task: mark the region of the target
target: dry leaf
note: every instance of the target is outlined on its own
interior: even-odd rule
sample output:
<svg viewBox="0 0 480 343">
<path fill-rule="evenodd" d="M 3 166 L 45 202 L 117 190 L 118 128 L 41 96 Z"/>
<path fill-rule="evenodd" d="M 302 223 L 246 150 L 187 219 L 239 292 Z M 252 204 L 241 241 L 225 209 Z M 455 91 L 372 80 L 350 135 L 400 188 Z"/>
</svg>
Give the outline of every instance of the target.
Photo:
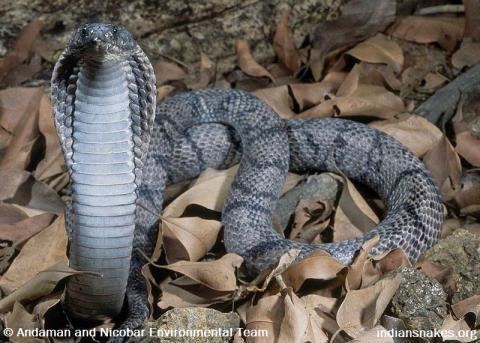
<svg viewBox="0 0 480 343">
<path fill-rule="evenodd" d="M 267 334 L 261 338 L 261 342 L 264 343 L 277 342 L 280 333 L 282 320 L 284 316 L 284 310 L 283 297 L 279 294 L 268 296 L 261 298 L 255 305 L 250 307 L 247 311 L 245 324 L 247 330 L 266 330 Z M 251 338 L 250 342 L 260 341 L 260 339 Z"/>
<path fill-rule="evenodd" d="M 281 63 L 289 69 L 293 74 L 297 71 L 301 65 L 300 55 L 297 50 L 291 33 L 288 24 L 288 12 L 282 16 L 277 26 L 275 35 L 273 41 L 273 47 L 275 52 Z"/>
<path fill-rule="evenodd" d="M 286 285 L 291 287 L 296 291 L 298 291 L 306 280 L 311 279 L 322 280 L 326 281 L 335 279 L 341 271 L 345 269 L 346 267 L 333 257 L 322 251 L 316 251 L 305 257 L 282 274 L 282 277 Z"/>
<path fill-rule="evenodd" d="M 16 343 L 41 343 L 45 341 L 39 338 L 29 337 L 29 335 L 19 334 L 18 335 L 19 329 L 26 330 L 32 330 L 38 328 L 38 324 L 33 314 L 30 314 L 19 302 L 15 302 L 13 306 L 13 310 L 5 316 L 5 327 L 9 328 L 13 330 L 13 335 L 10 337 L 9 342 Z"/>
<path fill-rule="evenodd" d="M 159 61 L 153 65 L 154 73 L 156 76 L 157 85 L 162 85 L 164 82 L 172 80 L 181 80 L 187 77 L 186 72 L 181 68 L 175 64 L 168 62 L 163 61 Z"/>
<path fill-rule="evenodd" d="M 247 41 L 242 39 L 236 40 L 235 46 L 239 65 L 242 71 L 248 75 L 255 77 L 265 77 L 269 78 L 273 82 L 275 82 L 274 78 L 266 69 L 256 62 L 252 55 Z"/>
<path fill-rule="evenodd" d="M 282 118 L 287 119 L 294 117 L 296 114 L 292 111 L 293 106 L 292 101 L 289 94 L 289 90 L 288 86 L 278 86 L 280 87 L 269 88 L 256 90 L 256 91 L 252 93 L 265 102 Z"/>
<path fill-rule="evenodd" d="M 11 310 L 15 302 L 30 301 L 41 297 L 48 294 L 54 290 L 58 282 L 67 277 L 73 275 L 78 274 L 83 272 L 76 271 L 68 267 L 66 259 L 49 267 L 48 269 L 42 270 L 37 273 L 32 275 L 31 279 L 26 280 L 20 287 L 2 299 L 0 299 L 0 313 Z"/>
<path fill-rule="evenodd" d="M 28 280 L 34 277 L 36 274 L 54 264 L 67 259 L 66 255 L 67 241 L 64 219 L 61 215 L 48 227 L 32 238 L 26 243 L 22 249 L 0 281 L 0 286 L 10 289 L 17 289 Z"/>
<path fill-rule="evenodd" d="M 213 220 L 207 220 L 197 217 L 174 218 L 170 217 L 162 217 L 162 240 L 168 264 L 182 260 L 197 261 L 204 256 L 212 248 L 216 241 L 219 232 L 222 226 L 221 222 Z"/>
<path fill-rule="evenodd" d="M 346 277 L 346 287 L 347 291 L 355 289 L 359 289 L 362 284 L 362 272 L 367 261 L 369 255 L 374 246 L 379 242 L 379 237 L 378 235 L 373 238 L 363 243 L 361 248 L 353 262 L 348 268 L 348 271 Z"/>
<path fill-rule="evenodd" d="M 377 34 L 377 35 L 357 45 L 346 53 L 362 61 L 372 63 L 382 63 L 391 66 L 396 73 L 399 73 L 402 69 L 404 61 L 403 52 L 398 44 L 394 41 L 389 39 L 384 34 Z"/>
<path fill-rule="evenodd" d="M 449 340 L 453 340 L 459 342 L 472 342 L 478 339 L 477 335 L 477 331 L 471 329 L 468 325 L 464 319 L 456 320 L 450 314 L 445 318 L 440 330 L 439 331 L 444 341 Z"/>
<path fill-rule="evenodd" d="M 440 141 L 443 136 L 442 132 L 434 125 L 426 119 L 420 116 L 414 115 L 405 115 L 398 118 L 382 121 L 376 121 L 369 124 L 369 125 L 386 133 L 399 141 L 418 157 L 421 157 L 435 146 Z"/>
<path fill-rule="evenodd" d="M 456 152 L 459 154 L 472 165 L 475 167 L 480 167 L 480 139 L 474 136 L 468 131 L 464 131 L 456 134 L 456 141 L 457 145 L 455 147 Z"/>
<path fill-rule="evenodd" d="M 384 30 L 395 19 L 396 7 L 396 1 L 392 0 L 351 0 L 343 8 L 341 17 L 335 20 L 321 22 L 314 30 L 312 42 L 313 47 L 311 57 L 309 63 L 315 80 L 319 80 L 323 74 L 325 61 L 334 54 L 334 51 L 340 51 L 375 34 Z"/>
<path fill-rule="evenodd" d="M 162 293 L 160 300 L 157 305 L 161 309 L 166 309 L 172 307 L 188 307 L 209 306 L 216 303 L 231 302 L 233 295 L 231 291 L 224 292 L 222 291 L 217 291 L 202 285 L 186 276 L 182 276 L 174 280 L 163 283 L 160 286 Z"/>
<path fill-rule="evenodd" d="M 0 83 L 16 84 L 20 81 L 27 80 L 41 69 L 37 58 L 34 62 L 34 64 L 23 64 L 32 56 L 34 49 L 34 43 L 37 39 L 44 24 L 39 20 L 34 20 L 24 27 L 18 35 L 17 38 L 14 49 L 4 57 L 0 59 Z"/>
<path fill-rule="evenodd" d="M 332 174 L 333 177 L 341 180 L 344 185 L 342 191 L 334 217 L 334 241 L 341 241 L 355 238 L 365 233 L 379 223 L 379 220 L 377 216 L 370 207 L 366 201 L 353 184 L 345 175 L 339 176 Z"/>
<path fill-rule="evenodd" d="M 311 337 L 306 337 L 309 319 L 309 316 L 302 301 L 294 293 L 290 287 L 282 291 L 284 306 L 283 318 L 281 322 L 280 330 L 278 340 L 280 342 L 299 342 L 312 341 Z"/>
<path fill-rule="evenodd" d="M 202 89 L 206 87 L 210 83 L 214 76 L 214 65 L 206 54 L 202 52 L 200 62 L 200 70 L 198 78 L 196 82 L 192 83 L 187 83 L 190 89 Z"/>
<path fill-rule="evenodd" d="M 388 331 L 381 325 L 378 325 L 368 330 L 361 334 L 350 342 L 354 343 L 394 343 L 394 339 L 390 336 Z"/>
<path fill-rule="evenodd" d="M 26 212 L 19 208 L 15 206 L 0 202 L 0 225 L 10 224 L 14 224 L 23 220 L 29 218 L 29 216 Z"/>
<path fill-rule="evenodd" d="M 43 181 L 48 185 L 50 185 L 49 181 L 61 175 L 66 175 L 65 180 L 68 181 L 68 177 L 65 166 L 63 155 L 53 121 L 53 117 L 50 99 L 48 95 L 44 94 L 40 101 L 39 118 L 39 127 L 40 133 L 45 137 L 45 155 L 42 161 L 39 162 L 33 174 L 36 179 Z M 67 185 L 66 183 L 59 185 L 57 183 L 55 190 L 59 191 Z"/>
<path fill-rule="evenodd" d="M 213 290 L 223 292 L 232 292 L 237 289 L 235 271 L 243 263 L 243 258 L 235 254 L 227 254 L 218 260 L 206 262 L 196 262 L 180 261 L 164 266 L 157 265 L 158 268 L 166 269 L 180 273 Z"/>
<path fill-rule="evenodd" d="M 462 42 L 462 43 L 459 49 L 453 54 L 451 59 L 452 65 L 456 68 L 461 69 L 465 67 L 469 67 L 476 64 L 480 62 L 480 42 L 474 41 L 466 37 Z"/>
<path fill-rule="evenodd" d="M 226 170 L 215 172 L 213 176 L 207 179 L 206 181 L 198 182 L 192 187 L 178 197 L 164 209 L 163 214 L 164 217 L 180 217 L 183 213 L 186 207 L 190 204 L 197 204 L 212 210 L 221 211 L 227 194 L 239 166 L 235 166 Z M 201 174 L 208 173 L 208 171 L 206 171 Z"/>
<path fill-rule="evenodd" d="M 50 224 L 55 216 L 54 214 L 45 213 L 40 215 L 25 219 L 13 224 L 0 224 L 0 239 L 9 241 L 14 242 L 15 245 L 19 245 L 23 243 L 31 237 L 36 234 L 40 232 Z"/>
<path fill-rule="evenodd" d="M 345 298 L 338 310 L 336 318 L 340 328 L 353 338 L 358 338 L 361 334 L 375 326 L 395 293 L 401 281 L 401 276 L 398 275 L 390 279 L 384 279 L 378 282 L 373 286 L 358 290 L 353 290 L 347 293 Z"/>
<path fill-rule="evenodd" d="M 456 191 L 460 186 L 460 180 L 462 169 L 459 157 L 455 152 L 454 149 L 446 137 L 442 137 L 440 141 L 424 156 L 423 161 L 428 169 L 429 169 L 436 182 L 440 186 L 440 190 L 445 200 L 451 199 Z"/>
<path fill-rule="evenodd" d="M 457 318 L 464 318 L 465 314 L 471 313 L 475 315 L 475 323 L 474 327 L 477 327 L 480 322 L 480 295 L 475 295 L 460 301 L 452 305 L 451 308 L 453 312 Z"/>
<path fill-rule="evenodd" d="M 22 112 L 18 112 L 14 109 L 9 110 L 5 105 L 3 107 L 1 125 L 8 130 L 8 123 L 16 122 L 15 128 L 11 131 L 13 135 L 8 147 L 4 153 L 0 165 L 0 169 L 15 169 L 22 170 L 26 168 L 30 161 L 32 147 L 38 136 L 38 109 L 40 101 L 44 93 L 41 88 L 37 88 L 33 91 L 29 90 L 25 92 L 23 88 L 17 88 L 16 91 L 15 99 L 26 104 Z M 18 117 L 21 119 L 17 119 L 9 120 L 8 117 Z"/>
<path fill-rule="evenodd" d="M 404 104 L 401 98 L 390 92 L 381 86 L 361 84 L 353 93 L 348 96 L 343 96 L 328 100 L 306 111 L 299 114 L 296 118 L 323 117 L 328 117 L 332 116 L 347 117 L 358 115 L 363 116 L 372 116 L 380 118 L 388 118 L 405 110 Z"/>
<path fill-rule="evenodd" d="M 392 29 L 392 35 L 395 37 L 419 43 L 437 43 L 445 49 L 449 51 L 453 51 L 461 39 L 462 41 L 465 22 L 465 18 L 445 17 L 437 17 L 411 16 L 400 20 Z"/>
</svg>

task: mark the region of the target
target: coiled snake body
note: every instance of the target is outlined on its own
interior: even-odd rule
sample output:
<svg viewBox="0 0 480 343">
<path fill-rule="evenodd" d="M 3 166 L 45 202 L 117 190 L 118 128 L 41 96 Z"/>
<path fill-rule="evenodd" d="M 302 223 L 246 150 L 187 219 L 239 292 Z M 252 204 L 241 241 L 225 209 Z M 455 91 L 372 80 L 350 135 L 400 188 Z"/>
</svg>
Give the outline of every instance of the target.
<svg viewBox="0 0 480 343">
<path fill-rule="evenodd" d="M 77 30 L 56 65 L 52 79 L 52 100 L 56 125 L 71 178 L 72 201 L 67 207 L 66 214 L 70 243 L 70 261 L 75 268 L 102 273 L 103 278 L 88 273 L 72 277 L 68 282 L 65 303 L 68 313 L 74 317 L 92 319 L 119 315 L 126 292 L 128 311 L 123 327 L 137 327 L 148 315 L 145 283 L 139 269 L 146 262 L 142 254 L 152 254 L 165 185 L 194 177 L 207 167 L 226 168 L 241 158 L 239 170 L 233 183 L 223 211 L 224 241 L 227 251 L 241 255 L 251 271 L 260 271 L 276 263 L 281 255 L 293 248 L 301 249 L 300 258 L 317 249 L 325 250 L 346 264 L 350 263 L 363 242 L 377 234 L 381 239 L 372 252 L 377 254 L 395 247 L 402 247 L 413 261 L 438 238 L 443 216 L 441 198 L 429 173 L 418 159 L 396 140 L 368 126 L 342 119 L 282 120 L 265 104 L 253 95 L 235 90 L 209 90 L 190 92 L 172 97 L 155 108 L 155 84 L 153 70 L 147 58 L 125 28 L 111 24 L 85 24 Z M 288 170 L 297 172 L 341 170 L 345 175 L 370 187 L 385 201 L 386 211 L 382 222 L 362 237 L 337 243 L 310 245 L 287 240 L 279 235 L 272 227 L 272 213 Z"/>
</svg>

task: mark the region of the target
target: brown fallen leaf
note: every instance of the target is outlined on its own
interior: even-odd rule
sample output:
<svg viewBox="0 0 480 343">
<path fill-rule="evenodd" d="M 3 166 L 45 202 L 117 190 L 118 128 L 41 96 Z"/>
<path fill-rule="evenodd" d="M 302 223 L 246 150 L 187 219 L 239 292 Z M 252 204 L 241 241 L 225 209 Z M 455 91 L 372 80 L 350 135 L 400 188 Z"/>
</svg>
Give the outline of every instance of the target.
<svg viewBox="0 0 480 343">
<path fill-rule="evenodd" d="M 344 175 L 339 176 L 334 174 L 330 174 L 335 178 L 338 179 L 343 183 L 343 187 L 333 221 L 334 221 L 334 241 L 336 242 L 355 238 L 365 233 L 379 223 L 379 220 L 377 216 L 350 180 Z"/>
<path fill-rule="evenodd" d="M 456 144 L 455 148 L 456 152 L 460 155 L 472 165 L 475 167 L 480 167 L 480 139 L 474 136 L 471 132 L 467 131 L 463 131 L 456 135 Z"/>
<path fill-rule="evenodd" d="M 465 19 L 460 17 L 436 17 L 414 16 L 410 16 L 400 20 L 398 23 L 391 28 L 391 34 L 395 37 L 419 43 L 437 43 L 442 47 L 448 51 L 453 51 L 459 42 L 462 40 L 464 31 Z"/>
<path fill-rule="evenodd" d="M 478 326 L 480 322 L 480 295 L 475 295 L 460 301 L 454 304 L 452 304 L 451 308 L 453 312 L 457 318 L 464 318 L 468 313 L 472 313 L 475 317 L 475 322 L 474 327 Z"/>
<path fill-rule="evenodd" d="M 374 327 L 383 313 L 400 284 L 401 276 L 398 275 L 393 278 L 387 278 L 380 281 L 370 287 L 357 290 L 352 290 L 348 292 L 338 310 L 336 318 L 339 325 L 340 329 L 345 331 L 348 335 L 354 338 L 358 337 L 364 332 Z"/>
<path fill-rule="evenodd" d="M 421 90 L 430 93 L 432 93 L 438 89 L 442 87 L 447 83 L 449 82 L 448 78 L 442 75 L 437 72 L 434 73 L 430 72 L 424 78 L 424 84 L 421 88 Z"/>
<path fill-rule="evenodd" d="M 47 213 L 25 219 L 13 224 L 0 224 L 0 240 L 7 240 L 12 242 L 16 245 L 21 245 L 27 240 L 34 235 L 40 232 L 45 228 L 51 223 L 55 216 L 54 214 Z"/>
<path fill-rule="evenodd" d="M 377 35 L 365 41 L 360 43 L 353 48 L 347 51 L 346 54 L 350 55 L 361 61 L 372 63 L 382 63 L 391 66 L 396 73 L 399 73 L 402 69 L 404 61 L 403 51 L 397 43 L 386 36 L 382 34 L 377 34 Z"/>
<path fill-rule="evenodd" d="M 162 217 L 162 240 L 167 262 L 172 263 L 183 260 L 192 261 L 197 261 L 203 257 L 212 248 L 216 241 L 219 232 L 222 226 L 221 222 L 213 220 L 207 220 L 197 217 L 174 218 L 172 217 Z"/>
<path fill-rule="evenodd" d="M 23 220 L 29 218 L 29 215 L 24 211 L 16 206 L 0 202 L 0 225 L 10 224 L 14 224 Z"/>
<path fill-rule="evenodd" d="M 476 41 L 473 41 L 469 38 L 465 38 L 462 42 L 460 47 L 452 56 L 451 61 L 452 65 L 456 68 L 461 69 L 465 67 L 469 67 L 480 62 L 480 42 Z"/>
<path fill-rule="evenodd" d="M 387 273 L 396 269 L 403 266 L 410 267 L 412 266 L 410 261 L 408 257 L 404 251 L 400 248 L 396 248 L 378 256 L 374 256 L 366 261 L 366 262 L 363 266 L 361 278 L 361 287 L 363 288 L 368 287 L 376 283 L 381 277 Z"/>
<path fill-rule="evenodd" d="M 392 0 L 351 0 L 344 6 L 341 17 L 335 20 L 321 22 L 315 29 L 313 34 L 312 43 L 313 47 L 309 64 L 316 81 L 320 80 L 324 72 L 324 65 L 335 53 L 343 50 L 358 42 L 362 41 L 375 34 L 384 30 L 395 19 L 396 11 L 396 1 Z"/>
<path fill-rule="evenodd" d="M 198 262 L 180 261 L 167 265 L 155 265 L 156 267 L 173 271 L 180 273 L 213 290 L 223 292 L 234 292 L 237 288 L 235 273 L 236 269 L 239 268 L 243 261 L 243 258 L 235 254 L 227 254 L 217 260 L 205 262 Z"/>
<path fill-rule="evenodd" d="M 205 53 L 201 52 L 200 61 L 200 69 L 198 79 L 192 83 L 187 82 L 187 86 L 191 89 L 202 89 L 206 87 L 212 80 L 215 75 L 215 68 L 214 64 Z"/>
<path fill-rule="evenodd" d="M 310 337 L 306 334 L 308 333 L 309 315 L 302 300 L 297 297 L 290 287 L 281 291 L 284 304 L 283 318 L 281 322 L 278 340 L 280 342 L 302 342 L 309 341 L 311 342 L 314 337 Z"/>
<path fill-rule="evenodd" d="M 367 261 L 369 255 L 374 246 L 379 242 L 379 237 L 378 235 L 373 238 L 363 243 L 361 248 L 354 260 L 352 264 L 348 268 L 345 283 L 347 291 L 361 288 L 362 282 L 362 272 Z"/>
<path fill-rule="evenodd" d="M 316 251 L 301 260 L 285 271 L 282 275 L 283 280 L 287 286 L 291 287 L 296 291 L 298 291 L 307 279 L 312 279 L 328 281 L 336 279 L 341 271 L 346 270 L 346 267 L 336 259 L 330 255 L 322 251 Z"/>
<path fill-rule="evenodd" d="M 269 78 L 272 82 L 276 82 L 274 78 L 266 69 L 256 62 L 252 55 L 247 40 L 240 39 L 235 41 L 235 47 L 237 55 L 238 63 L 242 71 L 248 75 L 255 77 L 265 77 Z"/>
<path fill-rule="evenodd" d="M 187 73 L 183 69 L 177 65 L 173 63 L 163 61 L 159 61 L 153 64 L 154 72 L 156 77 L 157 85 L 162 85 L 164 82 L 174 80 L 181 80 L 187 77 Z"/>
<path fill-rule="evenodd" d="M 273 47 L 275 52 L 281 63 L 285 66 L 294 74 L 301 66 L 301 61 L 299 52 L 298 52 L 288 25 L 289 19 L 288 13 L 285 13 L 280 20 L 277 26 L 273 41 Z"/>
<path fill-rule="evenodd" d="M 287 119 L 294 117 L 296 114 L 292 111 L 293 103 L 291 98 L 290 98 L 288 86 L 278 86 L 280 87 L 269 88 L 256 90 L 253 94 L 260 98 L 265 102 L 281 117 Z"/>
<path fill-rule="evenodd" d="M 300 83 L 290 84 L 289 86 L 299 107 L 299 111 L 304 111 L 331 97 L 331 95 L 336 93 L 346 76 L 346 74 L 341 72 L 331 72 L 321 82 L 315 83 Z"/>
<path fill-rule="evenodd" d="M 395 343 L 394 338 L 390 336 L 389 332 L 381 325 L 376 325 L 376 326 L 362 333 L 357 337 L 350 342 L 356 343 Z"/>
<path fill-rule="evenodd" d="M 40 101 L 44 93 L 41 88 L 35 88 L 35 91 L 25 91 L 21 88 L 17 88 L 17 92 L 16 99 L 27 104 L 23 112 L 10 111 L 6 109 L 2 111 L 2 117 L 17 116 L 21 118 L 17 123 L 12 131 L 13 137 L 4 153 L 0 163 L 0 169 L 15 169 L 22 170 L 26 168 L 30 162 L 32 148 L 38 136 L 38 110 Z M 17 119 L 12 120 L 16 123 Z M 9 119 L 5 119 L 8 123 Z"/>
<path fill-rule="evenodd" d="M 32 55 L 34 48 L 34 43 L 37 39 L 44 24 L 39 20 L 34 20 L 24 27 L 17 36 L 14 49 L 4 57 L 0 59 L 0 83 L 3 84 L 8 79 L 8 84 L 16 84 L 17 82 L 15 74 L 20 74 L 23 69 L 27 68 L 28 72 L 22 78 L 23 80 L 28 79 L 35 73 L 39 71 L 39 65 L 34 66 L 34 68 L 28 68 L 29 64 L 28 63 L 24 64 Z"/>
<path fill-rule="evenodd" d="M 33 314 L 29 313 L 19 302 L 15 302 L 13 306 L 13 310 L 5 315 L 5 327 L 9 328 L 13 330 L 13 335 L 9 338 L 9 342 L 16 343 L 41 343 L 45 341 L 39 338 L 31 337 L 28 335 L 22 334 L 20 330 L 32 330 L 39 327 L 37 322 Z"/>
<path fill-rule="evenodd" d="M 61 214 L 64 208 L 64 203 L 57 192 L 44 183 L 37 180 L 27 171 L 21 171 L 14 169 L 0 169 L 0 179 L 4 181 L 0 185 L 0 200 L 26 207 L 41 210 L 52 213 Z"/>
<path fill-rule="evenodd" d="M 465 28 L 465 37 L 471 38 L 476 41 L 480 41 L 480 12 L 478 4 L 478 0 L 464 0 L 465 14 L 466 19 Z"/>
<path fill-rule="evenodd" d="M 64 220 L 64 216 L 60 216 L 49 226 L 28 241 L 24 246 L 7 271 L 0 280 L 0 286 L 12 290 L 18 288 L 41 271 L 57 263 L 67 260 L 66 254 L 67 244 L 67 240 Z"/>
<path fill-rule="evenodd" d="M 478 339 L 476 331 L 471 329 L 468 325 L 464 319 L 455 320 L 452 315 L 448 314 L 445 318 L 439 331 L 444 341 L 449 340 L 453 340 L 459 342 L 472 342 Z"/>
<path fill-rule="evenodd" d="M 68 268 L 66 259 L 65 259 L 51 266 L 47 269 L 41 270 L 35 274 L 32 274 L 30 279 L 24 281 L 20 287 L 0 300 L 0 314 L 10 310 L 16 301 L 21 302 L 34 300 L 51 293 L 59 282 L 67 277 L 77 274 L 84 273 Z"/>
<path fill-rule="evenodd" d="M 424 156 L 423 161 L 431 173 L 440 188 L 441 193 L 445 200 L 450 200 L 460 188 L 460 181 L 462 170 L 460 159 L 456 153 L 453 147 L 446 137 L 442 137 L 442 139 Z"/>
<path fill-rule="evenodd" d="M 160 300 L 157 304 L 158 307 L 163 310 L 172 307 L 204 307 L 219 303 L 229 302 L 231 303 L 233 295 L 231 291 L 224 292 L 211 289 L 186 276 L 182 276 L 174 280 L 168 280 L 160 285 L 162 293 Z"/>
<path fill-rule="evenodd" d="M 398 118 L 381 121 L 376 121 L 369 124 L 371 126 L 392 136 L 404 145 L 418 157 L 421 157 L 433 148 L 440 140 L 443 136 L 442 132 L 434 125 L 426 119 L 421 116 L 406 114 L 404 115 L 398 116 Z"/>
<path fill-rule="evenodd" d="M 63 154 L 60 145 L 54 124 L 50 99 L 48 95 L 44 94 L 41 99 L 39 113 L 39 130 L 45 140 L 45 156 L 38 164 L 33 174 L 37 180 L 42 181 L 51 186 L 52 181 L 63 175 L 63 180 L 68 183 L 68 175 L 66 171 Z M 57 191 L 59 191 L 65 187 L 67 183 L 60 184 L 56 183 L 53 188 Z"/>
<path fill-rule="evenodd" d="M 247 330 L 251 330 L 255 331 L 266 330 L 267 334 L 262 338 L 262 342 L 269 343 L 277 342 L 280 334 L 281 326 L 284 315 L 284 309 L 283 298 L 281 294 L 277 294 L 269 296 L 265 296 L 258 300 L 256 304 L 248 308 L 246 315 L 245 325 Z M 255 338 L 252 338 L 252 342 L 255 342 Z"/>
<path fill-rule="evenodd" d="M 163 214 L 164 217 L 180 217 L 183 213 L 188 205 L 194 203 L 215 211 L 221 211 L 229 189 L 237 171 L 238 167 L 237 165 L 226 170 L 218 171 L 207 170 L 201 174 L 212 173 L 207 179 L 202 179 L 178 197 L 164 209 Z"/>
<path fill-rule="evenodd" d="M 325 229 L 327 228 L 330 222 L 330 217 L 333 212 L 333 208 L 334 204 L 332 202 L 326 201 L 305 200 L 301 199 L 295 209 L 292 230 L 289 236 L 290 239 L 306 243 L 312 243 L 317 236 Z"/>
<path fill-rule="evenodd" d="M 343 117 L 348 117 L 357 115 L 364 116 L 372 116 L 380 118 L 389 118 L 406 110 L 401 98 L 380 86 L 361 84 L 353 93 L 348 96 L 340 96 L 324 102 L 310 109 L 299 114 L 296 118 L 323 117 L 328 117 L 332 116 Z"/>
</svg>

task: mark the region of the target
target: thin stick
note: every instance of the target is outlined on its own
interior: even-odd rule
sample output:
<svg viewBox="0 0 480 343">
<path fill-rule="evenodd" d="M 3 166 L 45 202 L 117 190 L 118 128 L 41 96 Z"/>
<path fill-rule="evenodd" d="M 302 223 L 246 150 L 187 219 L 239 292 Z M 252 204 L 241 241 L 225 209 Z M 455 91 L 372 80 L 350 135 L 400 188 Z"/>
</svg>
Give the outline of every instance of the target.
<svg viewBox="0 0 480 343">
<path fill-rule="evenodd" d="M 448 13 L 464 13 L 465 9 L 464 10 L 464 5 L 455 5 L 449 4 L 447 5 L 442 5 L 429 7 L 418 9 L 415 13 L 415 15 L 430 15 Z"/>
</svg>

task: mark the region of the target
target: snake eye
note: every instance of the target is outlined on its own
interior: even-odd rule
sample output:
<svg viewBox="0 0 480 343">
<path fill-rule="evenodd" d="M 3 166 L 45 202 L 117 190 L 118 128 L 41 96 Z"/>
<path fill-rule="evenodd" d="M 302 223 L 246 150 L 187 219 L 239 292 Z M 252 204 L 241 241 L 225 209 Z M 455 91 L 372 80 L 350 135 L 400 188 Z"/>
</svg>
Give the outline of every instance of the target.
<svg viewBox="0 0 480 343">
<path fill-rule="evenodd" d="M 87 30 L 84 26 L 84 28 L 82 28 L 81 32 L 83 36 L 86 36 L 87 34 Z"/>
<path fill-rule="evenodd" d="M 117 27 L 114 27 L 112 31 L 113 31 L 113 32 L 115 35 L 118 31 Z"/>
</svg>

